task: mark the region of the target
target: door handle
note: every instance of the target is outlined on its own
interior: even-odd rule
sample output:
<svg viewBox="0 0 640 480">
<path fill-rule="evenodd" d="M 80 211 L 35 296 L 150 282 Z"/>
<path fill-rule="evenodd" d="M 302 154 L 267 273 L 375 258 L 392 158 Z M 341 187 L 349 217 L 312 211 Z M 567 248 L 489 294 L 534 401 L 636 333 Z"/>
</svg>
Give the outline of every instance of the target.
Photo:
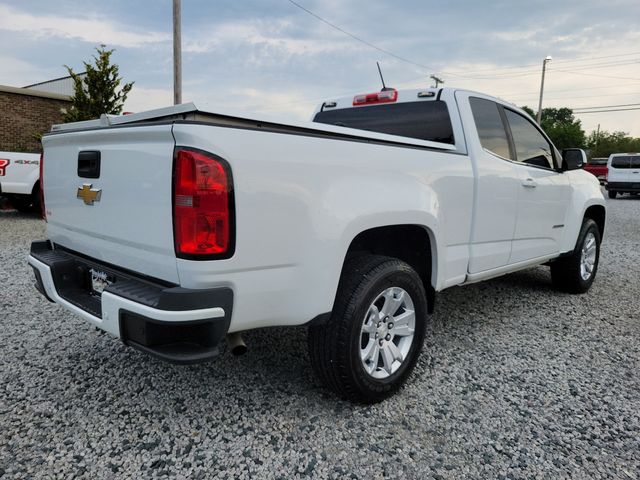
<svg viewBox="0 0 640 480">
<path fill-rule="evenodd" d="M 78 153 L 77 175 L 82 178 L 94 178 L 96 179 L 100 177 L 101 151 L 82 151 Z"/>
<path fill-rule="evenodd" d="M 537 184 L 534 179 L 531 178 L 527 178 L 522 182 L 522 186 L 526 188 L 534 188 L 538 185 Z"/>
</svg>

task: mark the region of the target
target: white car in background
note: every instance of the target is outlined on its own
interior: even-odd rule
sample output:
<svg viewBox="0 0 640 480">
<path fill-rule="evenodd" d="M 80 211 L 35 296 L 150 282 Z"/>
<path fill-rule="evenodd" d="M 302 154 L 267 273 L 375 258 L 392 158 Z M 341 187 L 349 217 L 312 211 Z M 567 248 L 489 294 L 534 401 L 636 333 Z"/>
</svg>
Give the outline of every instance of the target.
<svg viewBox="0 0 640 480">
<path fill-rule="evenodd" d="M 32 153 L 4 152 L 0 152 L 0 195 L 7 197 L 11 203 L 17 210 L 27 212 L 40 210 L 40 189 L 39 176 L 40 154 Z"/>
<path fill-rule="evenodd" d="M 616 198 L 616 195 L 625 193 L 636 194 L 640 193 L 640 153 L 613 153 L 608 160 L 608 171 L 606 188 L 608 191 L 609 198 Z"/>
</svg>

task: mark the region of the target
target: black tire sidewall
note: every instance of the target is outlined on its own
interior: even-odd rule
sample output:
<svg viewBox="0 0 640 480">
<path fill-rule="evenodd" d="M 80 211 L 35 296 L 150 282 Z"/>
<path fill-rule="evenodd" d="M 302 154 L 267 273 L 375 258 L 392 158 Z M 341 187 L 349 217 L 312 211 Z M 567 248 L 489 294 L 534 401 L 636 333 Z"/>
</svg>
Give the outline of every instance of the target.
<svg viewBox="0 0 640 480">
<path fill-rule="evenodd" d="M 601 243 L 600 233 L 596 223 L 592 220 L 588 220 L 584 222 L 574 253 L 574 261 L 576 262 L 577 280 L 579 282 L 582 291 L 588 290 L 595 279 L 599 264 L 600 250 L 600 241 Z M 594 268 L 590 276 L 587 280 L 584 280 L 580 274 L 580 265 L 582 254 L 582 250 L 586 237 L 589 232 L 593 233 L 596 241 L 596 256 Z"/>
<path fill-rule="evenodd" d="M 384 269 L 380 274 L 362 284 L 356 293 L 359 297 L 356 301 L 357 306 L 348 314 L 351 318 L 351 330 L 348 355 L 353 375 L 353 379 L 361 391 L 384 395 L 391 392 L 401 385 L 414 367 L 420 352 L 424 338 L 426 325 L 425 320 L 427 311 L 426 296 L 420 278 L 408 265 L 398 261 L 390 261 L 384 264 Z M 375 379 L 366 372 L 360 358 L 361 329 L 370 305 L 383 291 L 391 287 L 400 287 L 409 294 L 414 305 L 416 318 L 414 337 L 411 347 L 403 363 L 398 370 L 385 379 Z"/>
</svg>

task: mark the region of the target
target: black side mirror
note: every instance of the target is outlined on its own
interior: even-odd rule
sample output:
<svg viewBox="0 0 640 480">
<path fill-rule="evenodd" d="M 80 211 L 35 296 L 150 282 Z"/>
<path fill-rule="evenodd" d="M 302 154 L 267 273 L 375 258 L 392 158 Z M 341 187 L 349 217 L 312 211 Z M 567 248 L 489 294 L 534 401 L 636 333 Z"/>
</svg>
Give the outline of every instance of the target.
<svg viewBox="0 0 640 480">
<path fill-rule="evenodd" d="M 586 162 L 586 154 L 583 149 L 575 148 L 568 149 L 564 149 L 562 152 L 562 170 L 565 171 L 581 169 Z"/>
</svg>

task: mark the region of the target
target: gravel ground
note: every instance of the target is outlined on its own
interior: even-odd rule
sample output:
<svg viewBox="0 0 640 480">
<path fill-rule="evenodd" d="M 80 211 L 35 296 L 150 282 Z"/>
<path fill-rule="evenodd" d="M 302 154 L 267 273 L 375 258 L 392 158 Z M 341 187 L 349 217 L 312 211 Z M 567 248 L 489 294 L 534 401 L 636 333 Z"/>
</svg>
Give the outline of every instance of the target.
<svg viewBox="0 0 640 480">
<path fill-rule="evenodd" d="M 598 277 L 589 295 L 573 296 L 551 291 L 548 268 L 539 267 L 468 287 L 450 289 L 439 295 L 425 348 L 408 386 L 398 395 L 379 405 L 364 408 L 340 401 L 319 386 L 310 369 L 304 329 L 273 329 L 247 334 L 248 354 L 237 359 L 227 354 L 210 364 L 185 367 L 171 366 L 138 353 L 40 297 L 32 287 L 32 275 L 25 261 L 31 239 L 42 239 L 44 228 L 40 219 L 0 210 L 0 478 L 306 478 L 607 478 L 640 479 L 640 248 L 640 199 L 623 198 L 609 202 L 609 219 Z"/>
</svg>

